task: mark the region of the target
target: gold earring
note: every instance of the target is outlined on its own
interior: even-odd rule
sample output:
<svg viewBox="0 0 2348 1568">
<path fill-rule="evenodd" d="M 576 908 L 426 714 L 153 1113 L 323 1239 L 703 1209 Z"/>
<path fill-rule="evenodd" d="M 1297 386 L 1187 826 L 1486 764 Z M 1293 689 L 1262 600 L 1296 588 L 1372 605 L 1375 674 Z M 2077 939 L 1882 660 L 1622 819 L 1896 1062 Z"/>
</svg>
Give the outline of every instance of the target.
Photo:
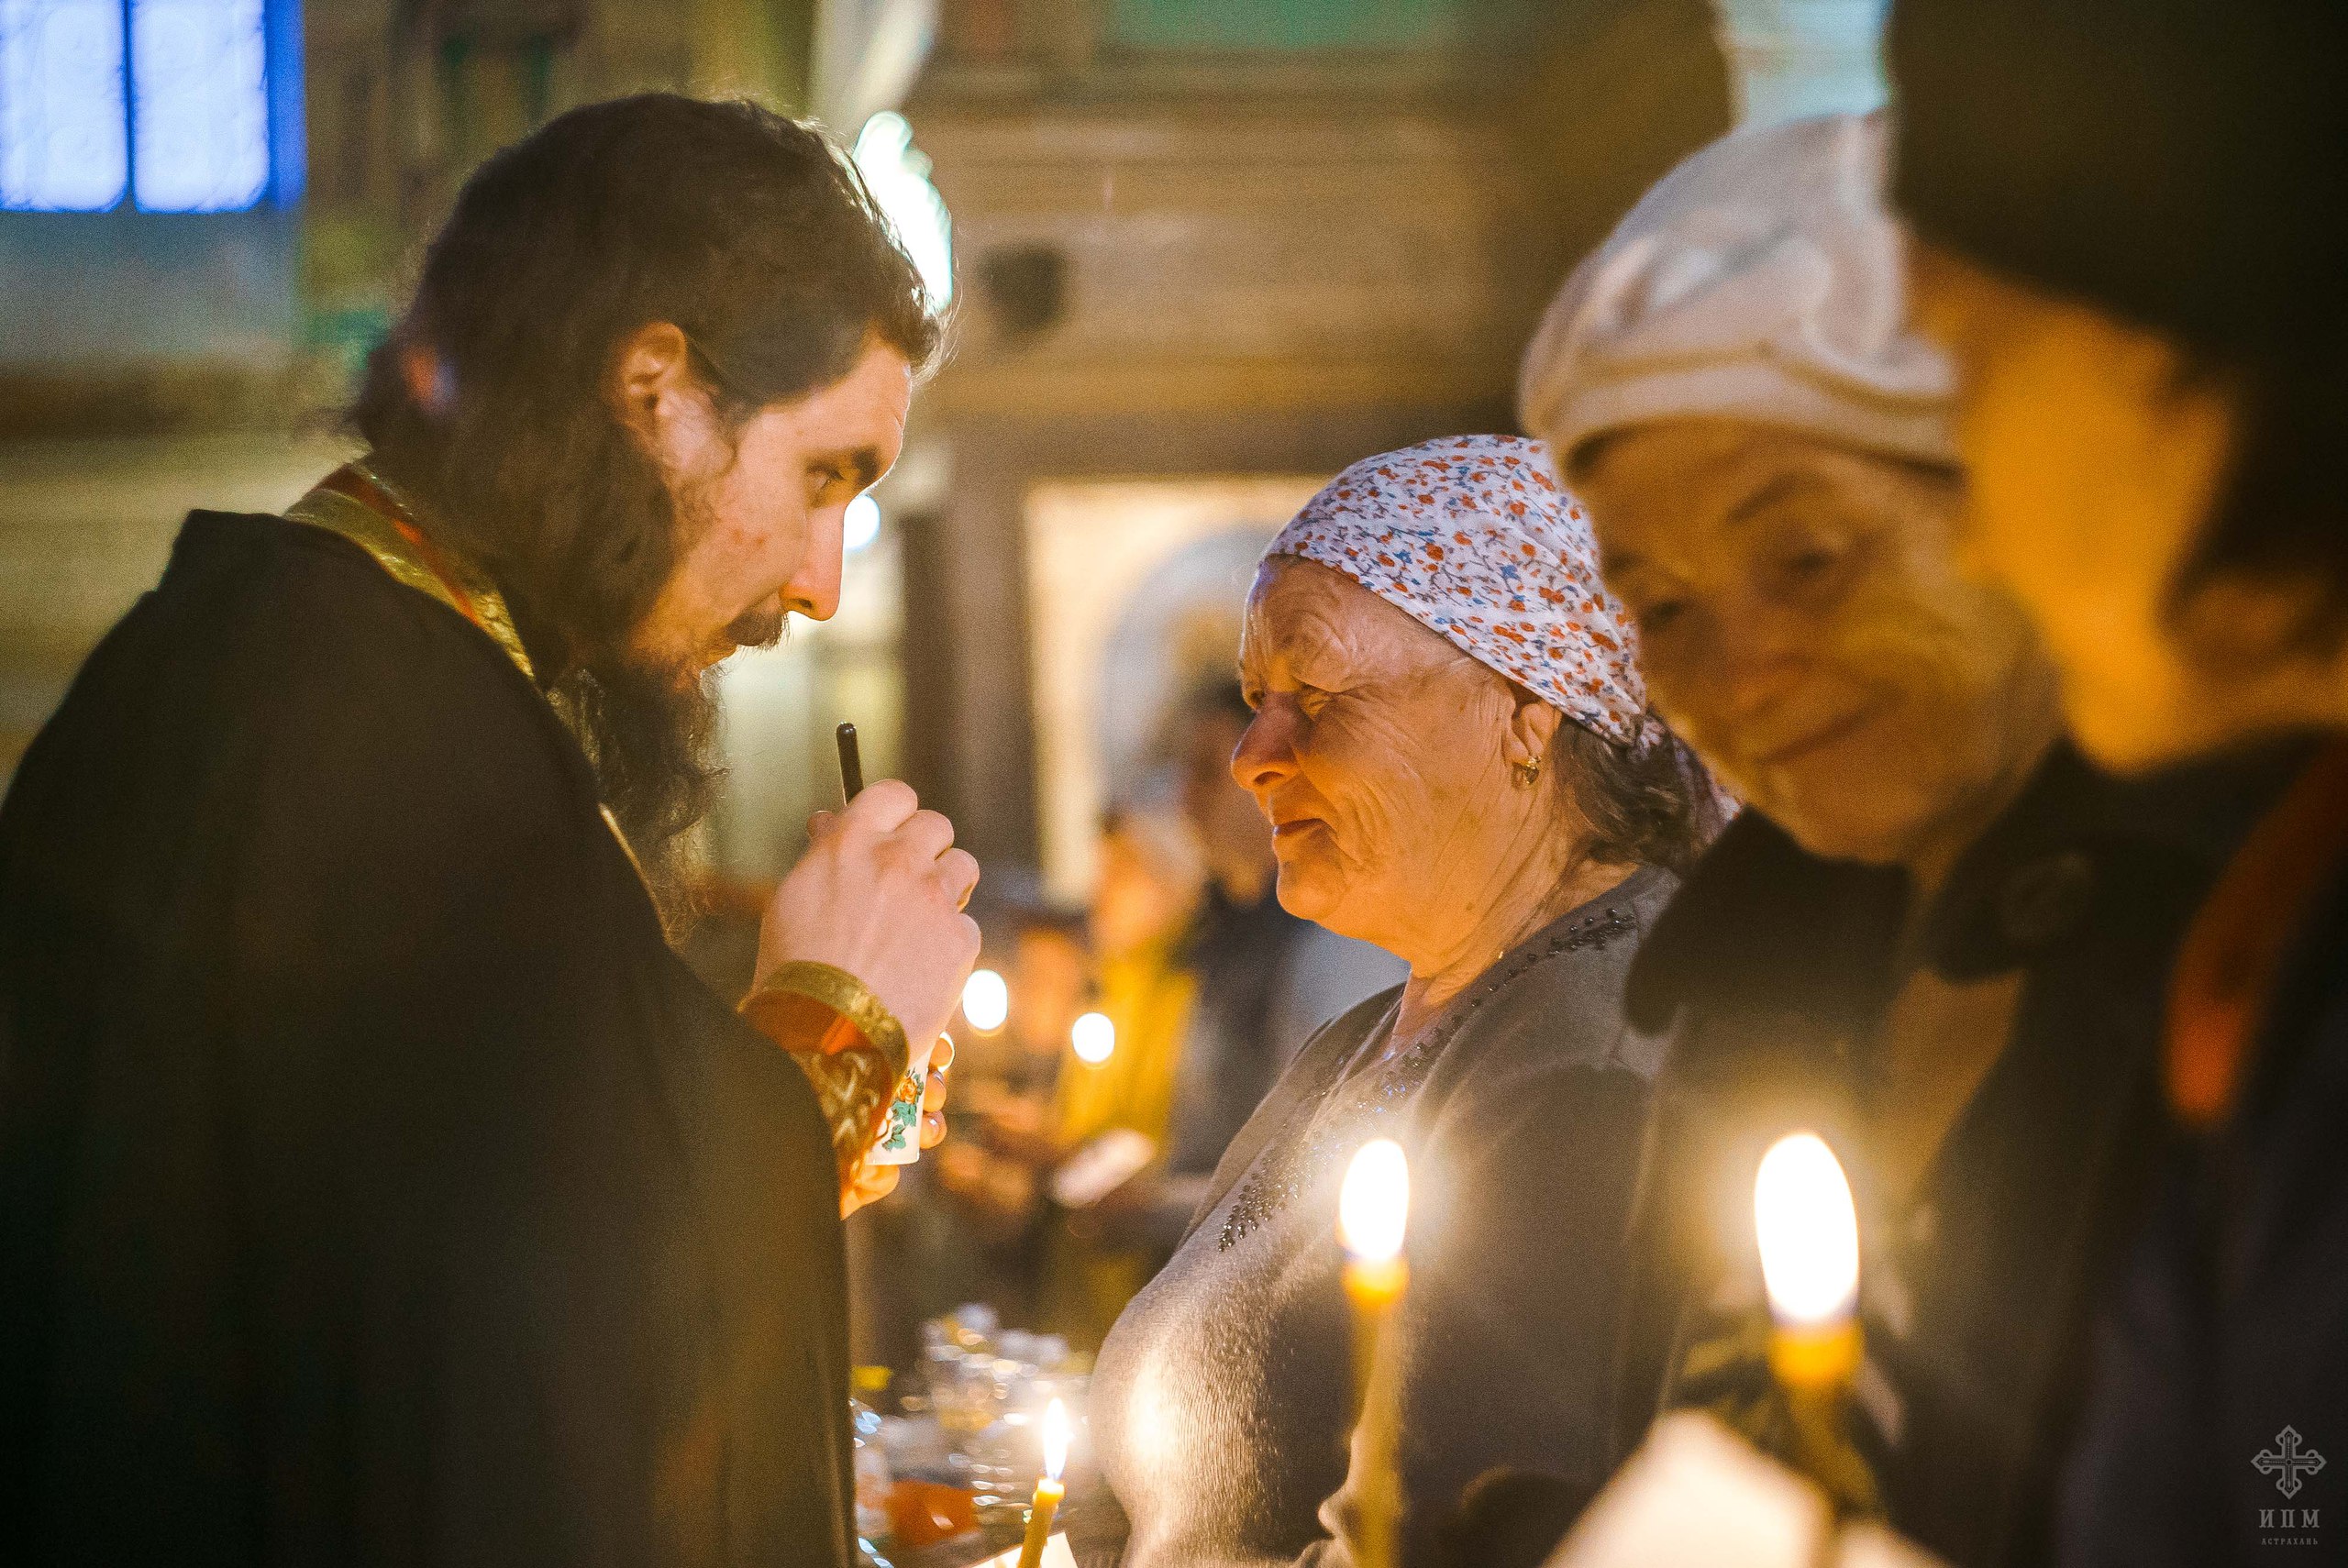
<svg viewBox="0 0 2348 1568">
<path fill-rule="evenodd" d="M 1537 781 L 1542 765 L 1542 759 L 1536 756 L 1526 761 L 1512 763 L 1517 783 L 1522 787 L 1532 788 Z"/>
</svg>

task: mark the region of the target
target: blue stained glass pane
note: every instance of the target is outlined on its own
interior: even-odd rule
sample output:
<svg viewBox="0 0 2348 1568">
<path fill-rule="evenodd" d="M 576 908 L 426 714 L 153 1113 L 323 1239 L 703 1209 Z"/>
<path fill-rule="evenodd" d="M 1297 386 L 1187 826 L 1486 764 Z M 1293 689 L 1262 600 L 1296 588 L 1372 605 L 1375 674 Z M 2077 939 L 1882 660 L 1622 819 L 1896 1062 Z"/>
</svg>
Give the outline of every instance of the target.
<svg viewBox="0 0 2348 1568">
<path fill-rule="evenodd" d="M 250 208 L 266 193 L 269 175 L 269 128 L 263 0 L 131 0 L 135 200 L 142 211 L 211 212 Z"/>
<path fill-rule="evenodd" d="M 108 210 L 120 202 L 128 174 L 123 91 L 124 40 L 119 0 L 0 0 L 0 207 L 53 211 Z"/>
</svg>

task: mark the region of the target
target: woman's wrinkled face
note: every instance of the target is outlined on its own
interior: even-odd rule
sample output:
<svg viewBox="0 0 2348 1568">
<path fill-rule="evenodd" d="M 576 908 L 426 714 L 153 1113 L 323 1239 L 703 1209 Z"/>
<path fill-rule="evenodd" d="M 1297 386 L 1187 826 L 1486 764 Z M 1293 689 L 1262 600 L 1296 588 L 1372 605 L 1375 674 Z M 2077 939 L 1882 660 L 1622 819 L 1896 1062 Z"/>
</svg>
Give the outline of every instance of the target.
<svg viewBox="0 0 2348 1568">
<path fill-rule="evenodd" d="M 1502 848 L 1521 830 L 1532 792 L 1512 787 L 1503 745 L 1517 703 L 1505 680 L 1400 610 L 1342 575 L 1312 561 L 1274 558 L 1260 569 L 1248 600 L 1241 648 L 1242 686 L 1255 715 L 1233 758 L 1233 772 L 1273 826 L 1279 904 L 1290 912 L 1412 959 L 1470 927 L 1489 899 Z"/>
<path fill-rule="evenodd" d="M 1592 513 L 1609 584 L 1636 618 L 1651 698 L 1672 724 L 1740 794 L 1816 854 L 1888 863 L 1927 852 L 1937 835 L 1968 821 L 2032 765 L 2054 732 L 2052 680 L 2019 610 L 2005 597 L 1966 580 L 1949 558 L 1950 531 L 1961 490 L 1954 477 L 1743 421 L 1687 419 L 1640 426 L 1604 438 L 1578 463 L 1571 482 Z"/>
<path fill-rule="evenodd" d="M 2164 337 L 1919 245 L 1912 248 L 1919 323 L 1948 350 L 1960 370 L 1959 438 L 1973 479 L 1959 544 L 1967 565 L 2006 586 L 2031 613 L 2060 672 L 2064 709 L 2081 745 L 2108 766 L 2136 769 L 2212 748 L 2262 730 L 2325 720 L 2336 690 L 2326 673 L 2299 659 L 2274 657 L 2302 602 L 2242 581 L 2214 585 L 2180 604 L 2174 588 L 2220 489 L 2232 440 L 2232 401 L 2221 388 L 2194 375 L 2183 353 Z"/>
</svg>

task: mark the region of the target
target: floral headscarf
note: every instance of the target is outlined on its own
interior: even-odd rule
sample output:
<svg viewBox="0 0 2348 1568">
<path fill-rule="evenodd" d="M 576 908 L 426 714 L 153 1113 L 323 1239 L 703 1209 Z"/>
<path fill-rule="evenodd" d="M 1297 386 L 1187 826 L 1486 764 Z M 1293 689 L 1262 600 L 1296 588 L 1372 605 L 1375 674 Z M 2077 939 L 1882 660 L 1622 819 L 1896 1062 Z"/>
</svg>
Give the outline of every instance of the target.
<svg viewBox="0 0 2348 1568">
<path fill-rule="evenodd" d="M 1544 445 L 1517 436 L 1479 435 L 1441 438 L 1355 464 L 1325 487 L 1278 534 L 1266 554 L 1301 557 L 1331 568 L 1396 605 L 1475 658 L 1530 690 L 1585 728 L 1623 745 L 1643 741 L 1646 698 L 1629 616 L 1600 580 L 1596 542 L 1582 507 L 1556 486 Z"/>
</svg>

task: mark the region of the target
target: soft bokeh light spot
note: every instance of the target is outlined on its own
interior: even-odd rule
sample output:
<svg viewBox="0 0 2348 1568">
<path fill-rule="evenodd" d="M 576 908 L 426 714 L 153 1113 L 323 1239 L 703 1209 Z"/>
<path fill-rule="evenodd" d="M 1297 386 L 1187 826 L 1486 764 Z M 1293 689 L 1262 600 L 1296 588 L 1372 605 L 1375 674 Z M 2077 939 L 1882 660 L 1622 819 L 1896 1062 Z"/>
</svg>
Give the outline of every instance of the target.
<svg viewBox="0 0 2348 1568">
<path fill-rule="evenodd" d="M 1854 1200 L 1844 1172 L 1829 1146 L 1816 1133 L 1802 1132 L 1781 1138 L 1765 1154 L 1756 1176 L 1754 1198 L 1756 1231 L 1766 1285 L 1773 1311 L 1783 1321 L 1809 1325 L 1828 1322 L 1849 1312 L 1855 1301 L 1858 1275 L 1858 1237 Z"/>
<path fill-rule="evenodd" d="M 1380 1263 L 1394 1259 L 1401 1250 L 1407 1223 L 1410 1192 L 1408 1164 L 1402 1149 L 1391 1140 L 1379 1139 L 1367 1143 L 1352 1157 L 1341 1191 L 1339 1209 L 1339 1236 L 1348 1253 L 1358 1261 Z"/>
<path fill-rule="evenodd" d="M 858 552 L 870 546 L 879 536 L 882 519 L 878 502 L 869 493 L 859 495 L 847 503 L 843 519 L 843 548 L 847 553 Z"/>
<path fill-rule="evenodd" d="M 1103 1013 L 1092 1011 L 1083 1014 L 1074 1021 L 1070 1032 L 1071 1045 L 1078 1057 L 1086 1064 L 1096 1066 L 1107 1063 L 1113 1052 L 1115 1042 L 1115 1031 L 1113 1021 Z"/>
<path fill-rule="evenodd" d="M 850 156 L 919 273 L 932 310 L 942 310 L 952 296 L 951 224 L 945 203 L 930 181 L 931 160 L 914 148 L 912 127 L 902 115 L 887 110 L 868 119 L 857 138 Z"/>
<path fill-rule="evenodd" d="M 980 968 L 973 971 L 966 981 L 962 993 L 961 1009 L 964 1016 L 973 1029 L 981 1033 L 991 1033 L 1002 1027 L 1008 1017 L 1009 997 L 1007 985 L 1001 974 L 990 969 Z"/>
</svg>

